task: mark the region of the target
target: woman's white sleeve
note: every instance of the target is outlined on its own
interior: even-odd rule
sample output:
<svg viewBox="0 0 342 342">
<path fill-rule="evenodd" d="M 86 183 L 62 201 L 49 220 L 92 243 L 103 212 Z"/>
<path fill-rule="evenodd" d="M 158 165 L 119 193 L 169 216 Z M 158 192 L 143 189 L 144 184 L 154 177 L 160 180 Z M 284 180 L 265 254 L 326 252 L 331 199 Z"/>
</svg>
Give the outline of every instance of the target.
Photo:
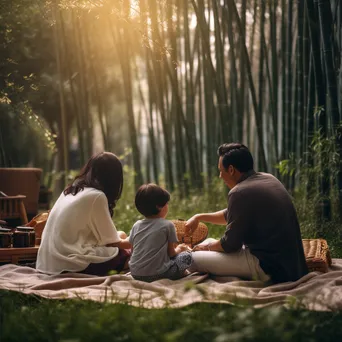
<svg viewBox="0 0 342 342">
<path fill-rule="evenodd" d="M 108 202 L 106 197 L 104 193 L 101 193 L 95 198 L 90 216 L 90 225 L 93 232 L 97 240 L 99 245 L 106 245 L 106 244 L 119 242 L 121 240 L 119 236 L 116 228 L 111 218 L 108 207 Z"/>
</svg>

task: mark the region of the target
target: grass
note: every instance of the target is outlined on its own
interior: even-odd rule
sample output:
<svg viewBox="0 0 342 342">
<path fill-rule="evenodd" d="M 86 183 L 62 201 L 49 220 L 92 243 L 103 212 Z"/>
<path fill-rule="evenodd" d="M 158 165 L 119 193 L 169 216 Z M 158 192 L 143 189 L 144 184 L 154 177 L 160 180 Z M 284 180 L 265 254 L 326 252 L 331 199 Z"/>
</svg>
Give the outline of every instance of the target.
<svg viewBox="0 0 342 342">
<path fill-rule="evenodd" d="M 342 313 L 326 313 L 310 312 L 303 310 L 288 310 L 278 307 L 264 309 L 242 308 L 226 305 L 204 303 L 192 305 L 182 309 L 170 309 L 150 310 L 132 307 L 122 304 L 111 305 L 79 300 L 53 301 L 11 292 L 0 291 L 0 341 L 66 341 L 143 341 L 254 341 L 334 341 L 342 337 Z"/>
<path fill-rule="evenodd" d="M 124 304 L 99 303 L 81 300 L 50 300 L 8 291 L 0 291 L 0 341 L 57 341 L 61 342 L 94 341 L 218 341 L 336 341 L 342 338 L 342 312 L 312 312 L 297 308 L 289 310 L 282 307 L 274 307 L 259 309 L 221 304 L 200 303 L 180 309 L 147 309 L 137 308 Z M 191 199 L 181 199 L 174 193 L 171 198 L 168 219 L 182 218 L 186 219 L 198 212 L 222 210 L 226 205 L 226 189 L 217 181 L 209 192 L 191 195 Z M 332 222 L 321 227 L 319 234 L 313 220 L 312 208 L 309 204 L 303 205 L 302 196 L 296 197 L 296 206 L 298 211 L 303 237 L 314 237 L 323 235 L 328 241 L 333 257 L 342 257 L 342 246 L 340 236 L 341 225 L 337 222 Z M 134 222 L 140 217 L 134 206 L 134 194 L 132 184 L 128 183 L 115 211 L 114 220 L 117 229 L 129 232 Z M 209 226 L 210 237 L 220 237 L 226 227 Z M 126 175 L 125 179 L 132 179 Z"/>
</svg>

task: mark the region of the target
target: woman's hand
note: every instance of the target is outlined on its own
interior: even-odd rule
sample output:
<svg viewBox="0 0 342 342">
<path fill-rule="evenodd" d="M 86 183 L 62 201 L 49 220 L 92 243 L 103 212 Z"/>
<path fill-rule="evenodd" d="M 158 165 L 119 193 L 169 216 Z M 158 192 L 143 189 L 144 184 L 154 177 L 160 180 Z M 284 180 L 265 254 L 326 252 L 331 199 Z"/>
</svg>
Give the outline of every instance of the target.
<svg viewBox="0 0 342 342">
<path fill-rule="evenodd" d="M 129 239 L 127 236 L 127 238 L 120 241 L 119 245 L 119 249 L 131 249 L 132 247 L 131 242 L 130 244 Z"/>
<path fill-rule="evenodd" d="M 121 240 L 123 240 L 127 238 L 127 234 L 123 231 L 118 231 L 118 236 L 119 236 Z"/>
<path fill-rule="evenodd" d="M 132 246 L 129 241 L 129 240 L 128 236 L 126 239 L 123 239 L 118 242 L 115 243 L 111 243 L 106 245 L 108 247 L 118 247 L 120 249 L 128 249 L 132 248 Z"/>
</svg>

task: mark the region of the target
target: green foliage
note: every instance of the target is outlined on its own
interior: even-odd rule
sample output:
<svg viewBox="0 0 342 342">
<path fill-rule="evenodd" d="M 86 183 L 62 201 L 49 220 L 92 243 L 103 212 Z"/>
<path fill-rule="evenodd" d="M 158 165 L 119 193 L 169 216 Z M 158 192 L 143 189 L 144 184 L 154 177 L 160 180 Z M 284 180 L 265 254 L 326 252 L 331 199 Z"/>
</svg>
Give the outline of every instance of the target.
<svg viewBox="0 0 342 342">
<path fill-rule="evenodd" d="M 336 146 L 335 141 L 331 138 L 323 139 L 320 134 L 316 134 L 313 139 L 312 148 L 312 157 L 319 158 L 319 154 L 322 159 L 324 167 L 329 167 L 332 187 L 328 196 L 324 197 L 319 191 L 317 178 L 323 175 L 322 166 L 312 166 L 305 164 L 303 160 L 297 162 L 293 157 L 278 164 L 278 168 L 281 176 L 296 175 L 299 179 L 298 185 L 294 190 L 292 194 L 298 217 L 300 223 L 302 238 L 324 238 L 328 241 L 329 247 L 333 257 L 342 257 L 342 238 L 341 234 L 342 228 L 342 224 L 338 214 L 338 210 L 339 202 L 336 184 L 333 180 L 337 176 L 338 170 L 339 157 L 336 151 Z M 328 222 L 326 221 L 317 220 L 320 212 L 320 207 L 323 199 L 331 200 L 333 212 L 332 220 Z M 311 181 L 311 188 L 308 186 Z"/>
<path fill-rule="evenodd" d="M 319 161 L 312 169 L 313 173 L 318 175 L 323 176 L 324 172 L 324 168 L 329 168 L 330 174 L 334 179 L 337 175 L 340 167 L 340 156 L 337 150 L 336 142 L 336 138 L 334 135 L 330 137 L 323 137 L 320 130 L 314 134 L 311 145 L 311 158 L 314 158 Z M 310 171 L 310 166 L 305 165 L 308 170 Z"/>
<path fill-rule="evenodd" d="M 33 2 L 16 0 L 6 2 L 2 1 L 0 7 L 0 52 L 1 56 L 0 81 L 0 123 L 1 153 L 0 166 L 13 166 L 20 167 L 30 165 L 45 167 L 52 153 L 56 152 L 55 140 L 56 136 L 52 133 L 51 115 L 54 111 L 50 109 L 58 106 L 58 93 L 45 83 L 40 76 L 45 73 L 51 73 L 54 68 L 54 58 L 52 54 L 51 27 L 44 16 L 44 7 L 46 3 L 44 0 L 38 0 Z M 52 107 L 46 106 L 47 102 L 53 102 Z"/>
<path fill-rule="evenodd" d="M 7 341 L 97 341 L 166 341 L 170 342 L 185 341 L 214 341 L 218 342 L 229 341 L 316 341 L 338 341 L 342 336 L 342 313 L 311 312 L 297 309 L 290 310 L 280 307 L 275 307 L 262 309 L 240 308 L 228 305 L 207 303 L 197 304 L 181 309 L 156 309 L 150 310 L 132 307 L 122 304 L 109 304 L 78 300 L 49 300 L 7 291 L 0 291 L 0 341 Z"/>
<path fill-rule="evenodd" d="M 309 147 L 309 151 L 305 152 L 303 158 L 297 159 L 293 153 L 290 154 L 288 159 L 281 160 L 274 166 L 278 169 L 281 176 L 293 176 L 295 173 L 305 180 L 309 175 L 314 177 L 323 176 L 325 168 L 329 168 L 331 177 L 336 177 L 339 171 L 340 163 L 340 157 L 337 149 L 335 136 L 327 137 L 322 136 L 321 129 L 313 134 L 313 136 Z M 308 163 L 308 160 L 315 161 L 315 164 Z"/>
<path fill-rule="evenodd" d="M 309 207 L 313 216 L 319 222 L 322 217 L 323 203 L 327 202 L 331 203 L 333 219 L 339 219 L 339 183 L 337 181 L 341 166 L 340 156 L 335 135 L 328 137 L 323 135 L 321 130 L 317 130 L 314 134 L 307 152 L 303 153 L 303 158 L 296 158 L 295 154 L 290 154 L 288 159 L 282 160 L 275 166 L 283 180 L 290 178 L 297 180 L 297 185 L 293 193 L 298 193 L 301 200 L 298 204 L 304 207 Z M 325 191 L 322 187 L 323 182 L 325 185 Z M 321 113 L 322 109 L 318 112 Z"/>
<path fill-rule="evenodd" d="M 279 170 L 279 174 L 283 177 L 288 175 L 292 177 L 296 171 L 297 169 L 297 165 L 296 160 L 293 154 L 290 154 L 289 159 L 285 159 L 278 162 L 280 163 L 276 164 L 275 168 Z"/>
<path fill-rule="evenodd" d="M 11 106 L 0 104 L 0 141 L 2 152 L 0 159 L 0 167 L 26 167 L 29 165 L 33 165 L 37 167 L 45 167 L 51 157 L 55 152 L 55 135 L 47 128 L 46 123 L 42 120 L 33 112 L 31 107 L 25 102 L 20 104 Z M 1 110 L 5 107 L 8 107 L 4 110 Z"/>
<path fill-rule="evenodd" d="M 316 219 L 317 215 L 317 205 L 319 201 L 319 197 L 313 197 L 309 199 L 305 199 L 303 189 L 298 189 L 294 194 L 294 201 L 301 228 L 301 233 L 303 238 L 323 238 L 327 240 L 332 257 L 337 258 L 342 258 L 342 238 L 341 234 L 342 228 L 342 224 L 336 215 L 331 221 L 318 224 Z"/>
</svg>

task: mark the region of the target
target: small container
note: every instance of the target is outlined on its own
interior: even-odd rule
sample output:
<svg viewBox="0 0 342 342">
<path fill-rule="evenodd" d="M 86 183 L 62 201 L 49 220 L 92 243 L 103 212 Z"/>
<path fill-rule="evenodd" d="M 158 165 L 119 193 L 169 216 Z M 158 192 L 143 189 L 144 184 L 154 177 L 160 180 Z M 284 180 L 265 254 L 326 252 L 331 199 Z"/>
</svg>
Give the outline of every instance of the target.
<svg viewBox="0 0 342 342">
<path fill-rule="evenodd" d="M 13 247 L 18 248 L 30 247 L 29 246 L 29 233 L 27 232 L 23 232 L 15 230 L 13 233 Z"/>
<path fill-rule="evenodd" d="M 4 228 L 0 228 L 0 248 L 10 248 L 12 245 L 12 241 L 13 235 L 11 231 L 11 229 Z"/>
<path fill-rule="evenodd" d="M 28 234 L 28 246 L 24 246 L 27 247 L 35 247 L 35 232 L 34 228 L 31 227 L 19 226 L 17 228 L 16 226 L 16 231 Z M 25 242 L 26 244 L 26 241 Z"/>
</svg>

